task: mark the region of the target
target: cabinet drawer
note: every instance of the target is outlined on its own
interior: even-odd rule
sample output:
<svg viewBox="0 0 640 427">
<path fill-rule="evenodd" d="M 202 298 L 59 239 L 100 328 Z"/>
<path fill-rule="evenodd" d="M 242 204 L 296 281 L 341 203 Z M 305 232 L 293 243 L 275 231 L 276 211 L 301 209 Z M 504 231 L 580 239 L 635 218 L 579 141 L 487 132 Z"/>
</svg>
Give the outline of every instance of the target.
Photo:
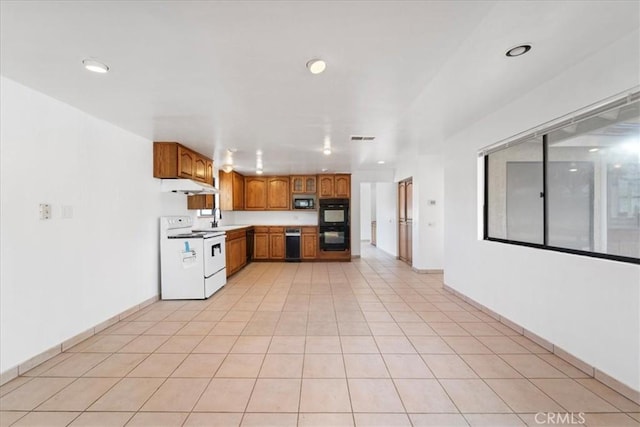
<svg viewBox="0 0 640 427">
<path fill-rule="evenodd" d="M 256 234 L 261 233 L 268 233 L 269 231 L 269 227 L 263 226 L 254 226 L 254 230 Z"/>
<path fill-rule="evenodd" d="M 230 231 L 226 233 L 226 240 L 228 241 L 235 240 L 246 236 L 246 230 L 242 229 L 243 230 L 238 230 Z"/>
<path fill-rule="evenodd" d="M 301 229 L 301 233 L 304 234 L 316 234 L 318 231 L 317 227 L 302 227 Z"/>
<path fill-rule="evenodd" d="M 269 227 L 269 233 L 284 233 L 284 227 Z"/>
</svg>

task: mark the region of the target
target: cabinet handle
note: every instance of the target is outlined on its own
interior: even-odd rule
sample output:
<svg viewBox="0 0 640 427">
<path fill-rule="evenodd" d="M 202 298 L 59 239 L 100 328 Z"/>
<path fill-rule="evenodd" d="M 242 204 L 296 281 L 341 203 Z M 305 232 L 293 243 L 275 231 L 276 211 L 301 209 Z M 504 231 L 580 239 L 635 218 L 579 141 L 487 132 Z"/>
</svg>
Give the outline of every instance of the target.
<svg viewBox="0 0 640 427">
<path fill-rule="evenodd" d="M 221 255 L 222 250 L 221 249 L 221 244 L 219 243 L 212 246 L 212 251 L 211 256 L 214 257 L 215 255 L 215 248 L 216 250 L 216 247 Z"/>
</svg>

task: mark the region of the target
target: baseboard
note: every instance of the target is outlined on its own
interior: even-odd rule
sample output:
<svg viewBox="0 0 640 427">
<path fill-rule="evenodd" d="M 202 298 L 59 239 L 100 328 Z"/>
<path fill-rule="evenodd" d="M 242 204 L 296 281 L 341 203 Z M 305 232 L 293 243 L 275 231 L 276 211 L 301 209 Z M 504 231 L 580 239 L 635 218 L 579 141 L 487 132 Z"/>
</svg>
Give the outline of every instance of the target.
<svg viewBox="0 0 640 427">
<path fill-rule="evenodd" d="M 54 357 L 55 356 L 69 349 L 83 341 L 97 334 L 110 326 L 155 302 L 159 300 L 159 295 L 156 295 L 90 328 L 36 355 L 20 364 L 0 373 L 0 386 L 10 381 Z"/>
<path fill-rule="evenodd" d="M 351 257 L 353 259 L 357 259 L 361 258 L 361 255 L 357 254 L 352 254 Z"/>
<path fill-rule="evenodd" d="M 576 368 L 636 403 L 640 405 L 640 391 L 636 390 L 601 371 L 597 368 L 585 362 L 553 343 L 543 338 L 501 315 L 445 284 L 443 284 L 443 289 L 454 295 L 518 333 L 523 335 Z"/>
<path fill-rule="evenodd" d="M 411 267 L 412 271 L 413 271 L 419 274 L 443 274 L 445 270 L 441 269 L 419 269 L 415 267 Z"/>
</svg>

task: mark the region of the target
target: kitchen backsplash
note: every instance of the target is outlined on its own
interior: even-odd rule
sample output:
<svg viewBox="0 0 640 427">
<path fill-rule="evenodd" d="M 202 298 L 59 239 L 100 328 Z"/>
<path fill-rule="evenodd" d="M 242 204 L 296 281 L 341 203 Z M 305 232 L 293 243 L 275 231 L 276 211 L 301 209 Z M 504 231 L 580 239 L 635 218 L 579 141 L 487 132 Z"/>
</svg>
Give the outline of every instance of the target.
<svg viewBox="0 0 640 427">
<path fill-rule="evenodd" d="M 234 225 L 238 224 L 263 225 L 318 225 L 318 211 L 222 211 L 222 219 L 218 225 Z M 201 228 L 206 227 L 210 227 L 213 218 L 209 217 L 196 218 L 197 227 Z"/>
</svg>

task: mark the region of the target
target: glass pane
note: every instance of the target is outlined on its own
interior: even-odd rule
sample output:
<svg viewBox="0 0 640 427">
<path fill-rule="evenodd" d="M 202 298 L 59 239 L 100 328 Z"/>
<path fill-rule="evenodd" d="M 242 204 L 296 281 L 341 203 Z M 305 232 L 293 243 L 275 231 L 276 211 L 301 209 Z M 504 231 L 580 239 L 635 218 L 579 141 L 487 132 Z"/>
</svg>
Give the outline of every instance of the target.
<svg viewBox="0 0 640 427">
<path fill-rule="evenodd" d="M 489 154 L 488 165 L 488 236 L 491 237 L 523 242 L 543 244 L 543 201 L 541 194 L 543 190 L 542 139 L 538 138 Z"/>
<path fill-rule="evenodd" d="M 603 113 L 549 134 L 548 169 L 548 211 L 549 245 L 616 255 L 640 258 L 640 103 L 635 103 Z"/>
</svg>

